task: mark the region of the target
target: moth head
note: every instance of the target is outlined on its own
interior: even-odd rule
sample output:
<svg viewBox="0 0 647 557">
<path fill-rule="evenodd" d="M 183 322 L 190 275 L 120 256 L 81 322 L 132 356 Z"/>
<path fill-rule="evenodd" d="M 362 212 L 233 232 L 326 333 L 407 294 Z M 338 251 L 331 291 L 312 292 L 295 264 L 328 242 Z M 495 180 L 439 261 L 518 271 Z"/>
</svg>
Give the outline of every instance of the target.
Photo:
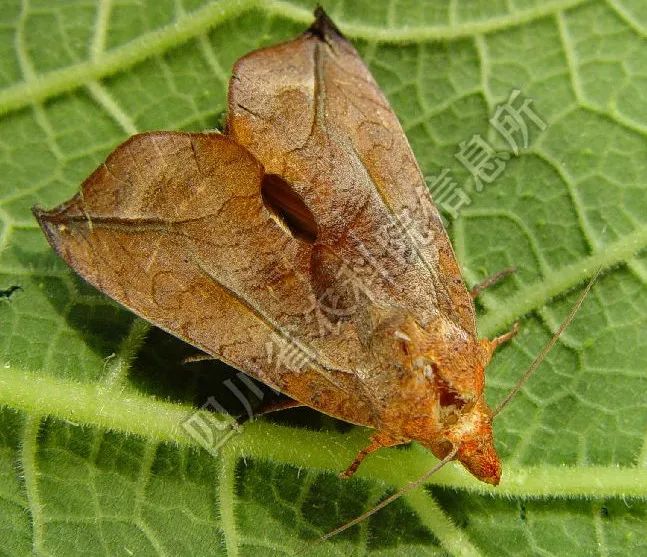
<svg viewBox="0 0 647 557">
<path fill-rule="evenodd" d="M 382 416 L 383 422 L 406 438 L 416 440 L 428 448 L 439 458 L 444 458 L 456 447 L 458 451 L 456 457 L 470 472 L 483 481 L 493 484 L 498 484 L 501 467 L 493 442 L 491 425 L 492 413 L 483 398 L 484 371 L 492 352 L 491 347 L 469 334 L 452 322 L 441 317 L 423 326 L 412 315 L 392 313 L 375 328 L 371 337 L 373 350 L 388 365 L 393 365 L 394 375 L 385 374 L 390 395 Z"/>
<path fill-rule="evenodd" d="M 485 367 L 491 358 L 491 350 L 489 346 L 469 335 L 452 323 L 440 319 L 416 336 L 416 342 L 409 343 L 407 350 L 411 356 L 411 376 L 425 381 L 427 422 L 420 423 L 417 431 L 412 431 L 412 438 L 420 441 L 440 458 L 444 458 L 456 447 L 458 451 L 456 457 L 469 471 L 482 481 L 497 485 L 500 479 L 501 465 L 493 443 L 492 428 L 492 413 L 483 397 Z"/>
<path fill-rule="evenodd" d="M 428 396 L 434 402 L 430 412 L 430 422 L 418 432 L 422 437 L 416 438 L 440 459 L 448 455 L 454 447 L 458 448 L 456 458 L 474 475 L 481 480 L 496 485 L 500 482 L 501 466 L 494 445 L 492 430 L 492 412 L 483 399 L 482 392 L 462 391 L 444 379 L 438 367 L 429 364 L 428 359 L 425 370 L 431 382 Z"/>
<path fill-rule="evenodd" d="M 491 411 L 481 397 L 468 411 L 463 413 L 456 423 L 443 429 L 441 433 L 422 443 L 441 459 L 445 457 L 456 447 L 458 448 L 456 459 L 462 463 L 468 471 L 480 480 L 495 485 L 499 484 L 501 473 L 501 463 L 495 448 L 492 433 Z"/>
</svg>

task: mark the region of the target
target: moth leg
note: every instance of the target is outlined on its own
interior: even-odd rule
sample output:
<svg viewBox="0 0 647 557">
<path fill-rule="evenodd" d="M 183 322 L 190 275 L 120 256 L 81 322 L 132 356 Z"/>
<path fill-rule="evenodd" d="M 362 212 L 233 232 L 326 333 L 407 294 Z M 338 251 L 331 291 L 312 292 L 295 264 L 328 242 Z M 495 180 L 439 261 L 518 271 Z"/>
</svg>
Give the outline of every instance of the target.
<svg viewBox="0 0 647 557">
<path fill-rule="evenodd" d="M 409 442 L 409 440 L 398 437 L 393 437 L 388 434 L 377 432 L 371 436 L 371 443 L 357 454 L 353 462 L 348 466 L 346 470 L 340 473 L 339 476 L 344 479 L 350 478 L 356 471 L 359 466 L 366 456 L 382 448 L 394 446 Z"/>
<path fill-rule="evenodd" d="M 491 348 L 493 352 L 498 346 L 512 339 L 519 331 L 520 327 L 519 322 L 515 322 L 510 330 L 506 333 L 494 338 L 490 342 Z"/>
<path fill-rule="evenodd" d="M 470 290 L 470 294 L 473 299 L 477 297 L 482 291 L 492 286 L 511 274 L 517 271 L 516 267 L 508 267 L 488 277 L 484 280 L 476 285 Z"/>
<path fill-rule="evenodd" d="M 236 419 L 237 423 L 241 425 L 248 421 L 267 414 L 297 407 L 304 406 L 302 403 L 287 397 L 285 397 L 275 401 L 261 404 L 257 409 L 252 412 L 250 407 L 247 409 L 247 413 L 240 416 Z"/>
<path fill-rule="evenodd" d="M 305 405 L 297 401 L 287 397 L 286 397 L 276 401 L 261 405 L 255 413 L 256 416 L 259 416 L 292 408 L 301 407 Z"/>
<path fill-rule="evenodd" d="M 199 352 L 192 355 L 186 357 L 182 360 L 182 364 L 186 364 L 204 361 L 212 361 L 218 359 L 208 354 L 203 352 Z"/>
<path fill-rule="evenodd" d="M 520 326 L 518 322 L 515 322 L 510 330 L 510 331 L 491 340 L 487 339 L 480 339 L 481 346 L 482 346 L 486 353 L 486 363 L 489 362 L 492 357 L 495 350 L 501 345 L 509 341 L 518 333 Z"/>
</svg>

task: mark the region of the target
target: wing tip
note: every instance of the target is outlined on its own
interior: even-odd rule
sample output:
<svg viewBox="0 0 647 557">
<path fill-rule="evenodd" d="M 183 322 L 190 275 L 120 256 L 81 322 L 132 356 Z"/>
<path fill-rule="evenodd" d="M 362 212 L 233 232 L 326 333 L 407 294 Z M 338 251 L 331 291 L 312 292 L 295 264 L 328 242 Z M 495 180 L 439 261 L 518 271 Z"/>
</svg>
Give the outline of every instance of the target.
<svg viewBox="0 0 647 557">
<path fill-rule="evenodd" d="M 68 229 L 66 225 L 66 218 L 70 216 L 70 211 L 75 209 L 80 197 L 79 193 L 69 200 L 57 206 L 50 210 L 46 210 L 38 205 L 32 206 L 31 211 L 51 247 L 61 256 L 62 237 L 62 233 Z"/>
<path fill-rule="evenodd" d="M 31 208 L 32 213 L 39 225 L 45 237 L 52 248 L 59 254 L 59 236 L 56 232 L 54 224 L 50 218 L 55 210 L 51 211 L 46 210 L 37 205 L 36 205 Z"/>
<path fill-rule="evenodd" d="M 43 231 L 47 236 L 47 228 L 51 223 L 50 219 L 48 219 L 53 211 L 48 211 L 44 209 L 38 205 L 36 205 L 31 208 L 31 211 L 34 217 Z"/>
<path fill-rule="evenodd" d="M 308 32 L 324 40 L 333 37 L 340 38 L 346 40 L 343 34 L 321 6 L 319 4 L 314 11 L 315 20 L 306 32 Z"/>
</svg>

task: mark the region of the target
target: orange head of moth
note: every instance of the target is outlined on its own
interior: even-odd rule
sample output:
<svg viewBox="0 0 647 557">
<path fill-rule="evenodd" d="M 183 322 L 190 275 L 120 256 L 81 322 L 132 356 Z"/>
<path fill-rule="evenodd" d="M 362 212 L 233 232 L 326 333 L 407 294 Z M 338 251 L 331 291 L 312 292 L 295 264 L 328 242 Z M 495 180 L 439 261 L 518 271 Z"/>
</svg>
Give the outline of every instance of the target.
<svg viewBox="0 0 647 557">
<path fill-rule="evenodd" d="M 426 446 L 438 457 L 442 459 L 454 448 L 459 448 L 456 457 L 476 478 L 497 486 L 501 475 L 501 464 L 494 445 L 492 429 L 492 412 L 483 398 L 485 367 L 492 356 L 488 341 L 479 341 L 466 335 L 451 323 L 441 322 L 440 327 L 429 336 L 442 338 L 425 347 L 425 353 L 413 363 L 414 372 L 422 363 L 424 373 L 430 376 L 435 396 L 433 414 L 437 421 L 430 437 L 419 439 L 422 444 Z"/>
<path fill-rule="evenodd" d="M 492 412 L 483 398 L 484 371 L 491 358 L 494 344 L 487 340 L 478 340 L 447 319 L 439 317 L 424 328 L 412 318 L 406 318 L 390 331 L 394 342 L 399 345 L 397 384 L 399 395 L 396 403 L 389 405 L 383 415 L 384 426 L 406 438 L 418 441 L 442 459 L 457 447 L 456 457 L 476 478 L 497 486 L 501 475 L 501 464 L 494 445 L 492 430 Z"/>
</svg>

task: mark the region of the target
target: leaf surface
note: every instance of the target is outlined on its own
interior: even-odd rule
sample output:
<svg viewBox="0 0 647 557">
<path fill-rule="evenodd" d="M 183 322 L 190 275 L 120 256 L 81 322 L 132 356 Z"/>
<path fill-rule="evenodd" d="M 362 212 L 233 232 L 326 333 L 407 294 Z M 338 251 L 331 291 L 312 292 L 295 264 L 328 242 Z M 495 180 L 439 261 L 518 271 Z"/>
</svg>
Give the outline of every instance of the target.
<svg viewBox="0 0 647 557">
<path fill-rule="evenodd" d="M 385 451 L 369 459 L 357 479 L 345 482 L 334 476 L 366 440 L 367 430 L 349 429 L 304 410 L 247 425 L 223 445 L 216 458 L 196 445 L 180 424 L 211 395 L 234 413 L 244 411 L 226 382 L 245 388 L 234 371 L 215 363 L 180 364 L 192 349 L 141 322 L 77 279 L 48 247 L 29 210 L 35 203 L 49 208 L 76 193 L 80 183 L 115 146 L 135 132 L 157 129 L 202 131 L 219 124 L 232 62 L 250 50 L 293 37 L 311 22 L 311 3 L 291 1 L 59 2 L 8 0 L 0 14 L 0 380 L 0 534 L 3 555 L 88 555 L 293 555 L 303 544 L 361 512 L 435 463 L 421 447 Z M 402 122 L 425 175 L 436 175 L 447 166 L 466 185 L 469 177 L 454 155 L 460 143 L 478 133 L 502 151 L 508 147 L 487 121 L 512 90 L 519 88 L 548 126 L 542 134 L 532 127 L 530 147 L 508 161 L 503 175 L 472 198 L 449 230 L 468 283 L 513 264 L 517 274 L 481 296 L 479 332 L 490 337 L 520 319 L 523 331 L 511 345 L 499 351 L 487 374 L 488 401 L 499 401 L 554 331 L 588 278 L 602 265 L 604 273 L 578 316 L 534 378 L 498 420 L 495 433 L 505 472 L 500 487 L 489 489 L 453 466 L 440 472 L 428 490 L 414 492 L 332 542 L 311 549 L 312 555 L 500 555 L 504 554 L 607 555 L 644 553 L 647 486 L 647 353 L 646 324 L 647 166 L 646 55 L 647 12 L 640 0 L 481 2 L 431 2 L 324 1 L 324 8 L 359 49 Z"/>
</svg>

